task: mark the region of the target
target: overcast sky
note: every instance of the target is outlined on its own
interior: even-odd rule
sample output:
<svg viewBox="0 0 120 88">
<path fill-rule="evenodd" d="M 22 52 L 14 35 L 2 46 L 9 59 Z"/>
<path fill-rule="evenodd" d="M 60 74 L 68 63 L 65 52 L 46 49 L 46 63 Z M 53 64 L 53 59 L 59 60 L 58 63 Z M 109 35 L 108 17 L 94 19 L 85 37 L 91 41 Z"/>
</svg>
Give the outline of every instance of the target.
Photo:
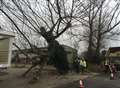
<svg viewBox="0 0 120 88">
<path fill-rule="evenodd" d="M 73 44 L 74 42 L 75 41 L 71 41 L 70 37 L 67 35 L 63 35 L 59 37 L 61 38 L 57 39 L 61 42 L 59 43 L 70 46 L 74 48 Z M 9 26 L 10 25 L 6 24 L 7 23 L 4 19 L 6 18 L 1 15 L 0 16 L 0 24 L 3 28 L 6 27 L 4 28 L 9 28 Z M 117 47 L 115 46 L 120 47 L 120 41 L 112 41 L 112 40 L 108 43 L 110 44 L 106 47 Z M 80 47 L 79 52 L 81 52 L 85 50 L 87 46 L 86 45 L 84 42 L 80 42 Z M 110 6 L 111 4 L 111 8 L 113 4 L 116 4 L 113 2 L 111 2 Z M 119 36 L 116 38 L 120 40 L 120 36 Z M 34 39 L 33 38 L 33 40 L 34 40 Z"/>
</svg>

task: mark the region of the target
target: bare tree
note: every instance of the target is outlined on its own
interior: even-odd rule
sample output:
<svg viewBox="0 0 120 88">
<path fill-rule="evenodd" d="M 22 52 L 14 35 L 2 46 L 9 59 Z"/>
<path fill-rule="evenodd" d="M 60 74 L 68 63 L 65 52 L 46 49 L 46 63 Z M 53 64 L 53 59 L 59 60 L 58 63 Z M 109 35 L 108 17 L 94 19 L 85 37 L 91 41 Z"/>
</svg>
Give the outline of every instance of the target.
<svg viewBox="0 0 120 88">
<path fill-rule="evenodd" d="M 106 4 L 106 1 L 101 7 L 99 12 L 98 14 L 98 18 L 97 16 L 95 22 L 97 23 L 93 23 L 97 26 L 95 26 L 96 30 L 95 28 L 96 31 L 94 33 L 94 35 L 93 35 L 96 41 L 95 44 L 95 52 L 96 58 L 98 57 L 99 59 L 100 51 L 104 43 L 103 41 L 109 37 L 110 38 L 116 35 L 119 35 L 120 34 L 119 30 L 115 30 L 117 29 L 116 27 L 120 24 L 120 20 L 116 20 L 118 19 L 120 10 L 119 9 L 120 4 L 116 3 L 115 6 L 113 6 L 110 10 L 109 7 L 104 7 L 104 4 Z"/>
<path fill-rule="evenodd" d="M 81 26 L 83 29 L 83 33 L 78 34 L 72 33 L 72 36 L 79 36 L 80 40 L 85 41 L 87 41 L 88 45 L 88 58 L 90 59 L 94 57 L 92 57 L 93 51 L 95 52 L 94 55 L 96 55 L 96 58 L 99 57 L 101 48 L 103 48 L 105 40 L 106 41 L 109 37 L 109 39 L 116 35 L 119 35 L 119 30 L 117 30 L 117 26 L 120 24 L 119 15 L 120 10 L 119 9 L 120 4 L 113 1 L 114 3 L 112 7 L 110 5 L 112 2 L 105 0 L 87 0 L 86 3 L 83 3 L 82 6 L 85 10 L 84 11 L 84 15 L 85 15 L 84 19 L 80 18 L 75 18 L 75 20 L 76 20 L 83 26 Z"/>
</svg>

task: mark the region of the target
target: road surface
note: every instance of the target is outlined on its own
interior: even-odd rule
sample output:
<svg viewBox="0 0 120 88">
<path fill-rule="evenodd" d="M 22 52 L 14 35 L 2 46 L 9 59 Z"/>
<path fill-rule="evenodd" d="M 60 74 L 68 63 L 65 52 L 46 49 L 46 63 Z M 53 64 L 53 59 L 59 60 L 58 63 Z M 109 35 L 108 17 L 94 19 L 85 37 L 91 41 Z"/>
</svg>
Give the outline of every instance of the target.
<svg viewBox="0 0 120 88">
<path fill-rule="evenodd" d="M 120 88 L 120 78 L 118 78 L 115 80 L 110 80 L 109 76 L 102 75 L 98 75 L 100 76 L 89 77 L 84 80 L 83 79 L 84 88 Z M 80 88 L 79 85 L 79 80 L 77 81 L 75 81 L 68 84 L 62 85 L 58 87 L 55 88 Z"/>
</svg>

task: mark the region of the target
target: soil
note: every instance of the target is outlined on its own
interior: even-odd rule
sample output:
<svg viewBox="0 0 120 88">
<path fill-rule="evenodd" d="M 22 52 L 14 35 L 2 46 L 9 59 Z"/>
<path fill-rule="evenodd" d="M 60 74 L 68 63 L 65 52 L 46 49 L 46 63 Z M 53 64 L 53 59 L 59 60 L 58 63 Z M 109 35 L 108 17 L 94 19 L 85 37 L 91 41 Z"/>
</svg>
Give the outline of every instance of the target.
<svg viewBox="0 0 120 88">
<path fill-rule="evenodd" d="M 31 71 L 30 75 L 29 73 L 27 77 L 22 77 L 21 75 L 28 69 L 26 68 L 10 68 L 2 72 L 0 72 L 0 88 L 56 88 L 58 86 L 64 85 L 78 80 L 87 78 L 89 76 L 85 74 L 83 75 L 74 73 L 74 72 L 63 76 L 56 74 L 58 73 L 54 70 L 52 70 L 50 69 L 51 70 L 46 69 L 42 72 L 39 78 L 39 80 L 33 82 L 31 81 L 32 77 L 31 73 L 32 73 Z"/>
</svg>

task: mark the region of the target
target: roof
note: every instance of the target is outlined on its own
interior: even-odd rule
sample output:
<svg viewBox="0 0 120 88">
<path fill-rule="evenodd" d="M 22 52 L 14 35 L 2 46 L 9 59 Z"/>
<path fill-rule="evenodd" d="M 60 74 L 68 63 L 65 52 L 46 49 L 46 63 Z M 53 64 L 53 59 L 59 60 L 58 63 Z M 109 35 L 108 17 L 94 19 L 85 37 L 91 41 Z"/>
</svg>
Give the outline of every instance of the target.
<svg viewBox="0 0 120 88">
<path fill-rule="evenodd" d="M 48 51 L 47 47 L 40 47 L 34 50 L 39 51 L 39 53 L 43 54 L 48 52 Z M 67 52 L 69 51 L 70 53 L 71 51 L 68 50 L 68 48 L 73 50 L 77 52 L 77 50 L 69 46 L 63 45 L 62 45 Z M 31 48 L 27 49 L 22 49 L 22 51 L 24 51 L 28 53 L 32 53 L 32 52 Z M 19 50 L 13 50 L 13 52 L 17 52 Z M 40 53 L 40 51 L 41 51 L 41 52 Z"/>
<path fill-rule="evenodd" d="M 15 37 L 15 33 L 12 32 L 0 31 L 0 36 L 8 36 Z"/>
<path fill-rule="evenodd" d="M 61 45 L 65 48 L 69 48 L 73 50 L 78 51 L 76 49 L 66 45 Z"/>
<path fill-rule="evenodd" d="M 112 53 L 120 51 L 120 47 L 110 47 L 109 49 L 110 53 Z"/>
</svg>

